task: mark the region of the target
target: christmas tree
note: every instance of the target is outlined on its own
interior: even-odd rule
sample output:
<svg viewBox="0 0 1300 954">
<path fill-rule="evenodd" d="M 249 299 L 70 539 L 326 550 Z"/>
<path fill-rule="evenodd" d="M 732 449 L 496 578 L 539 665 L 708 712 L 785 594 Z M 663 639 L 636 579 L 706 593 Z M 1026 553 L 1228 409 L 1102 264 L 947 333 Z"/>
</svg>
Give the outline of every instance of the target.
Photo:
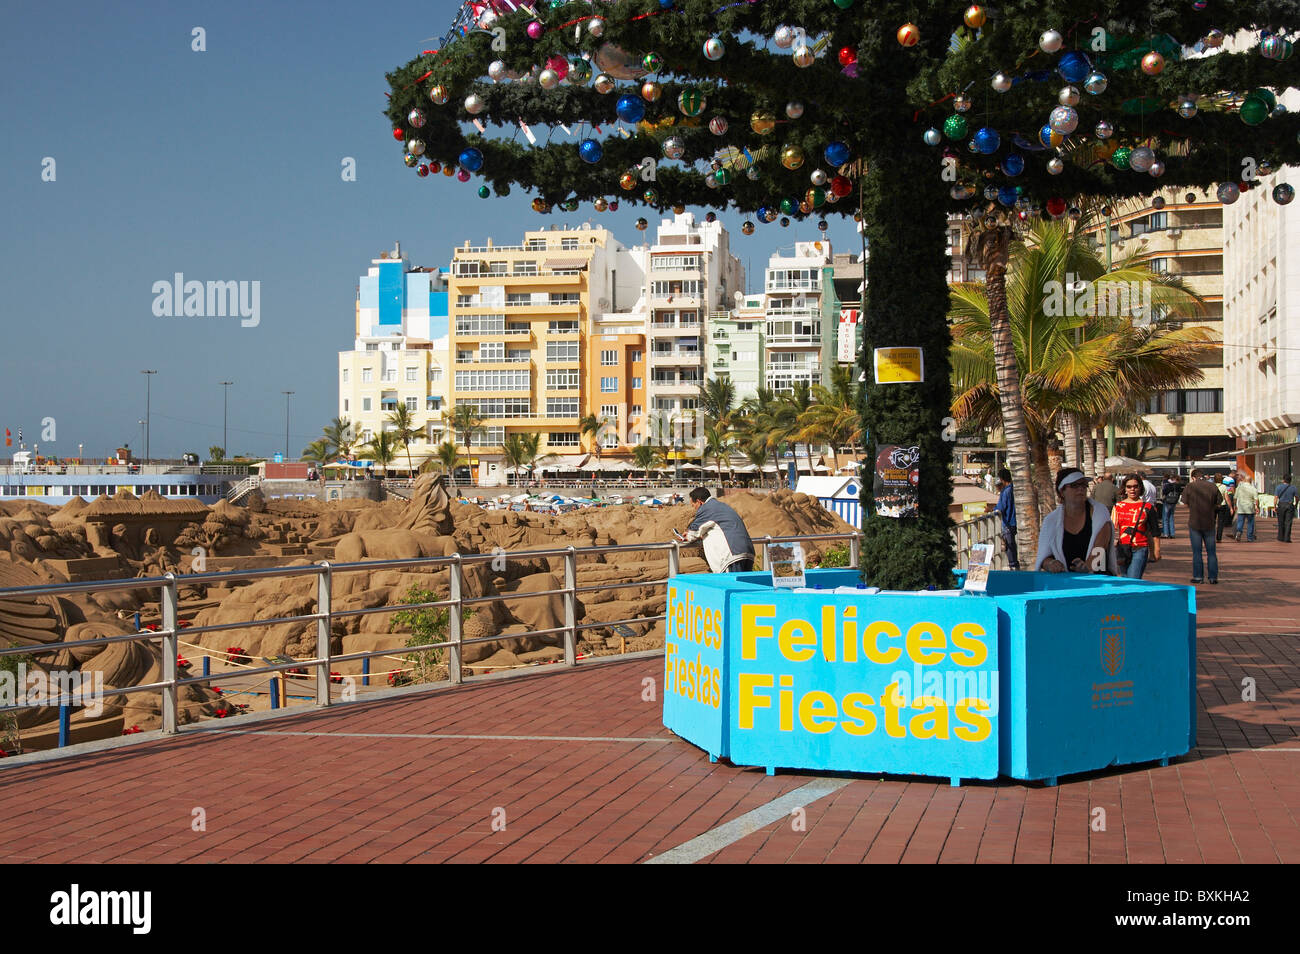
<svg viewBox="0 0 1300 954">
<path fill-rule="evenodd" d="M 1011 230 L 1035 216 L 1065 217 L 1080 196 L 1134 197 L 1173 186 L 1210 187 L 1225 202 L 1251 186 L 1262 164 L 1300 161 L 1300 119 L 1278 106 L 1276 93 L 1296 86 L 1300 67 L 1290 39 L 1300 27 L 1300 0 L 1010 0 L 997 5 L 849 0 L 626 0 L 528 5 L 494 0 L 466 4 L 445 42 L 390 74 L 389 118 L 407 164 L 424 177 L 442 171 L 480 184 L 479 195 L 505 197 L 522 187 L 538 212 L 631 202 L 657 211 L 675 207 L 733 208 L 749 215 L 745 233 L 784 220 L 848 213 L 861 221 L 869 246 L 862 365 L 867 462 L 883 447 L 898 446 L 920 494 L 916 510 L 885 517 L 864 490 L 863 575 L 878 586 L 899 589 L 952 584 L 950 387 L 946 234 L 949 214 L 962 215 L 988 252 L 993 301 Z M 875 348 L 921 348 L 925 379 L 917 383 L 878 383 Z M 1275 189 L 1275 201 L 1289 204 L 1295 192 L 1287 185 Z M 550 137 L 561 126 L 574 136 Z"/>
</svg>

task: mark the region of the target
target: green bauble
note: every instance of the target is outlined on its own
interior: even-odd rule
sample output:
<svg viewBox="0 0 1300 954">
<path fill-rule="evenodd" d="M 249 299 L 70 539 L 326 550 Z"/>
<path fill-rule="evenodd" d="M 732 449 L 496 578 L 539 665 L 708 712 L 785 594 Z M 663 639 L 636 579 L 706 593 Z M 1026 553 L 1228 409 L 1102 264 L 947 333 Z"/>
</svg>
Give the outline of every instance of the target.
<svg viewBox="0 0 1300 954">
<path fill-rule="evenodd" d="M 1271 109 L 1265 100 L 1252 93 L 1243 102 L 1239 111 L 1240 119 L 1249 126 L 1256 126 L 1264 122 L 1269 116 Z"/>
<path fill-rule="evenodd" d="M 841 9 L 849 9 L 853 4 L 854 0 L 833 0 L 834 4 Z"/>
<path fill-rule="evenodd" d="M 794 213 L 797 208 L 797 203 L 791 199 L 787 198 L 780 201 L 780 209 L 782 213 L 788 215 Z"/>
<path fill-rule="evenodd" d="M 1126 146 L 1117 148 L 1111 155 L 1110 160 L 1115 169 L 1126 170 L 1130 169 L 1130 160 L 1132 149 Z"/>
<path fill-rule="evenodd" d="M 733 178 L 733 174 L 731 170 L 725 167 L 717 170 L 713 173 L 716 182 L 720 185 L 726 185 L 732 182 Z"/>
<path fill-rule="evenodd" d="M 706 100 L 702 92 L 696 89 L 686 89 L 678 96 L 678 107 L 681 113 L 689 117 L 697 117 L 704 111 Z"/>
<path fill-rule="evenodd" d="M 826 197 L 826 193 L 824 189 L 820 187 L 813 187 L 806 192 L 805 200 L 814 208 L 819 208 L 825 204 Z"/>
<path fill-rule="evenodd" d="M 487 199 L 490 195 L 490 191 L 488 186 L 484 185 L 478 188 L 477 193 L 480 198 Z"/>
<path fill-rule="evenodd" d="M 1247 96 L 1257 98 L 1263 100 L 1266 104 L 1271 112 L 1277 105 L 1276 97 L 1272 91 L 1266 88 L 1256 88 Z"/>
<path fill-rule="evenodd" d="M 964 116 L 955 114 L 948 117 L 944 123 L 944 133 L 949 140 L 958 140 L 962 139 L 967 135 L 968 129 L 968 123 Z"/>
<path fill-rule="evenodd" d="M 658 203 L 659 198 L 657 191 L 653 188 L 649 188 L 644 191 L 643 196 L 644 201 L 648 204 L 654 205 Z"/>
</svg>

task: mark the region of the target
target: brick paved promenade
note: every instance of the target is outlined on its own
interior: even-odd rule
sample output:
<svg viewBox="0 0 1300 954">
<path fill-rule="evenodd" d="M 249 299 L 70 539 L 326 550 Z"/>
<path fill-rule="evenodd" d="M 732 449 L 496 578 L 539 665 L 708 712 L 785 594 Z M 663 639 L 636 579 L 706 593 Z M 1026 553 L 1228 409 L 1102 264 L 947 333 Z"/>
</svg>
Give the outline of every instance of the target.
<svg viewBox="0 0 1300 954">
<path fill-rule="evenodd" d="M 643 678 L 661 679 L 662 657 L 644 657 L 486 682 L 463 688 L 195 732 L 52 761 L 0 766 L 0 860 L 55 862 L 442 862 L 632 862 L 650 860 L 744 862 L 1300 862 L 1300 544 L 1276 544 L 1273 520 L 1261 520 L 1257 544 L 1221 543 L 1221 584 L 1198 586 L 1200 748 L 1167 767 L 1132 767 L 1072 777 L 1053 789 L 1038 784 L 976 783 L 953 789 L 944 781 L 779 775 L 715 764 L 660 726 L 660 702 L 642 702 Z M 1173 540 L 1147 578 L 1182 584 L 1191 578 L 1186 536 Z M 1256 679 L 1257 701 L 1241 702 L 1241 681 Z M 794 831 L 790 811 L 803 805 L 807 830 Z M 1090 830 L 1096 807 L 1106 809 L 1106 831 Z M 191 830 L 197 808 L 206 812 L 206 831 Z"/>
</svg>

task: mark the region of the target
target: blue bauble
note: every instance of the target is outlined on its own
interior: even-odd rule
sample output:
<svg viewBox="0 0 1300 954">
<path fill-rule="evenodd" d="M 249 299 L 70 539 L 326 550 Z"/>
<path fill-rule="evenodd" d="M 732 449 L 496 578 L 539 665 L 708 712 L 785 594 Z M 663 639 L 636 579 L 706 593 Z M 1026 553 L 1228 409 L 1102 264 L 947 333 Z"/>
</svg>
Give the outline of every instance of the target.
<svg viewBox="0 0 1300 954">
<path fill-rule="evenodd" d="M 639 122 L 645 116 L 645 102 L 638 96 L 627 94 L 619 98 L 616 105 L 616 112 L 620 119 L 626 122 L 633 123 Z"/>
<path fill-rule="evenodd" d="M 1000 145 L 1000 134 L 995 130 L 988 127 L 982 127 L 974 133 L 973 141 L 977 152 L 988 155 L 997 151 Z"/>
<path fill-rule="evenodd" d="M 1005 157 L 1001 163 L 1001 167 L 1004 174 L 1011 177 L 1018 176 L 1023 172 L 1025 165 L 1024 158 L 1018 154 L 1012 153 Z"/>
<path fill-rule="evenodd" d="M 759 221 L 765 224 L 771 220 L 768 217 L 768 207 L 761 207 L 756 211 L 756 216 Z"/>
<path fill-rule="evenodd" d="M 1012 186 L 1004 186 L 999 189 L 997 197 L 999 203 L 1004 206 L 1009 207 L 1015 205 L 1019 196 L 1018 190 Z"/>
<path fill-rule="evenodd" d="M 1064 141 L 1066 137 L 1060 133 L 1053 130 L 1050 125 L 1045 125 L 1041 127 L 1038 135 L 1039 141 L 1046 147 L 1055 147 L 1061 145 Z"/>
<path fill-rule="evenodd" d="M 582 160 L 588 163 L 594 164 L 600 162 L 603 157 L 603 148 L 598 140 L 588 138 L 581 141 L 579 145 L 579 153 Z"/>
<path fill-rule="evenodd" d="M 1091 63 L 1086 55 L 1077 51 L 1070 51 L 1063 55 L 1057 65 L 1057 70 L 1060 76 L 1069 83 L 1080 83 L 1091 73 Z"/>
<path fill-rule="evenodd" d="M 461 152 L 458 158 L 458 163 L 460 167 L 470 172 L 477 172 L 483 167 L 484 159 L 482 152 L 476 148 L 470 147 Z"/>
<path fill-rule="evenodd" d="M 824 154 L 825 161 L 832 167 L 837 168 L 847 163 L 850 159 L 852 154 L 848 145 L 842 142 L 837 141 L 829 144 L 825 147 Z"/>
</svg>

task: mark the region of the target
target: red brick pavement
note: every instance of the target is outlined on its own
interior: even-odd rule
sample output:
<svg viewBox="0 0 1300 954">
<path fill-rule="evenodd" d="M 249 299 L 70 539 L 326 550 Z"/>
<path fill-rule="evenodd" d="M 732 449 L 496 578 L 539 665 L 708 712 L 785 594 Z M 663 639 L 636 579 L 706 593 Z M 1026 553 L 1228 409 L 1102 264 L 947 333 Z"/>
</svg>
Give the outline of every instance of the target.
<svg viewBox="0 0 1300 954">
<path fill-rule="evenodd" d="M 0 860 L 55 862 L 440 862 L 634 862 L 658 855 L 808 783 L 812 777 L 719 765 L 661 727 L 659 702 L 642 702 L 643 680 L 661 675 L 660 658 L 640 658 L 520 677 L 159 739 L 49 762 L 6 765 L 0 772 Z M 944 781 L 862 777 L 807 806 L 803 832 L 784 818 L 740 839 L 705 859 L 716 862 L 886 862 L 890 863 L 1051 862 L 1300 862 L 1300 574 L 1292 547 L 1272 541 L 1273 522 L 1262 520 L 1257 544 L 1221 543 L 1221 584 L 1198 586 L 1200 749 L 1167 767 L 1129 767 L 1068 778 L 1058 787 L 1002 782 L 951 787 Z M 1182 584 L 1191 578 L 1186 538 L 1177 538 L 1147 577 Z M 1256 701 L 1241 700 L 1245 678 L 1255 679 Z M 206 831 L 191 830 L 196 807 L 206 811 Z M 1105 810 L 1105 831 L 1091 830 L 1097 808 Z"/>
</svg>

